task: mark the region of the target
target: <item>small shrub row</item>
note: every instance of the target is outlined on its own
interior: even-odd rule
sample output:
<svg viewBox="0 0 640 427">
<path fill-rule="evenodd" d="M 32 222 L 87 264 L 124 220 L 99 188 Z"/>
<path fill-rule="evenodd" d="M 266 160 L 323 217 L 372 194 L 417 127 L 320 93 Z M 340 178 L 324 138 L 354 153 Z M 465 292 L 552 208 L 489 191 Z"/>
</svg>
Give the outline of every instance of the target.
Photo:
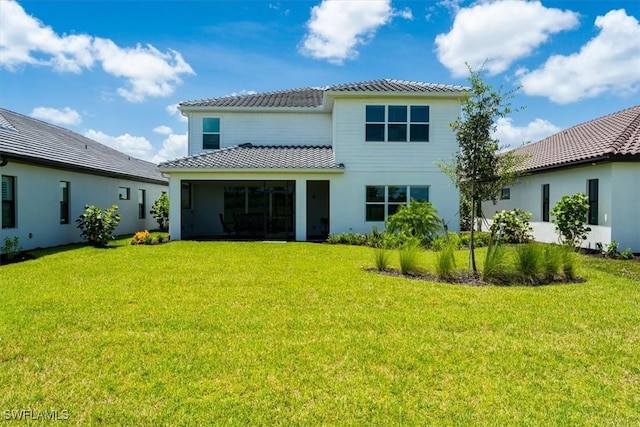
<svg viewBox="0 0 640 427">
<path fill-rule="evenodd" d="M 611 243 L 607 245 L 604 245 L 600 243 L 596 243 L 596 247 L 602 255 L 606 258 L 626 260 L 630 260 L 634 258 L 634 255 L 630 248 L 628 248 L 621 252 L 618 251 L 619 245 L 617 241 L 611 241 Z"/>
<path fill-rule="evenodd" d="M 143 230 L 145 231 L 140 231 L 135 233 L 130 244 L 135 245 L 152 245 L 169 242 L 169 237 L 160 235 L 156 236 L 151 235 L 151 233 L 147 230 Z"/>
</svg>

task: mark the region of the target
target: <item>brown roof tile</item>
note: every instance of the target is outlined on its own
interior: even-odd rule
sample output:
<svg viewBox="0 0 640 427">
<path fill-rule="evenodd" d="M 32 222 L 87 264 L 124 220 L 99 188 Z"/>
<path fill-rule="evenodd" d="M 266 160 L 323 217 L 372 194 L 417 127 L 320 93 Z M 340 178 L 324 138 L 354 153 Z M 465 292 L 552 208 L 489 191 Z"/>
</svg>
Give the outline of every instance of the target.
<svg viewBox="0 0 640 427">
<path fill-rule="evenodd" d="M 557 133 L 540 141 L 517 148 L 514 153 L 529 156 L 523 165 L 525 169 L 531 171 L 559 167 L 592 160 L 622 158 L 640 155 L 640 104 L 615 113 L 577 125 Z"/>
</svg>

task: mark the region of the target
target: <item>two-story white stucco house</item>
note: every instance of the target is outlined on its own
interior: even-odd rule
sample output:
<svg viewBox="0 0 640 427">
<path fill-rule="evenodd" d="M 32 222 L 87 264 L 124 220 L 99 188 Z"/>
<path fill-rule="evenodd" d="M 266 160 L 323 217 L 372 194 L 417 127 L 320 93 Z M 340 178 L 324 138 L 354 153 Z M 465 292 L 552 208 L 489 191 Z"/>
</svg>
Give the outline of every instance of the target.
<svg viewBox="0 0 640 427">
<path fill-rule="evenodd" d="M 595 249 L 597 242 L 606 245 L 616 240 L 621 250 L 628 248 L 635 252 L 640 252 L 640 105 L 574 126 L 535 143 L 525 145 L 514 150 L 515 153 L 527 156 L 524 166 L 527 174 L 521 177 L 508 188 L 503 189 L 502 197 L 495 205 L 491 202 L 483 202 L 483 213 L 490 219 L 496 211 L 519 208 L 532 213 L 531 223 L 535 240 L 547 242 L 557 242 L 558 238 L 550 211 L 562 196 L 580 193 L 587 195 L 589 201 L 588 226 L 592 229 L 582 247 Z"/>
<path fill-rule="evenodd" d="M 155 164 L 136 159 L 69 130 L 4 109 L 0 108 L 0 173 L 2 181 L 2 210 L 0 239 L 18 237 L 20 245 L 26 250 L 41 247 L 48 247 L 83 241 L 75 221 L 83 212 L 86 204 L 107 208 L 113 204 L 119 205 L 118 213 L 123 217 L 115 232 L 120 235 L 146 229 L 154 229 L 159 226 L 149 212 L 152 205 L 162 192 L 167 190 L 167 180 L 157 170 Z"/>
<path fill-rule="evenodd" d="M 458 149 L 455 136 L 449 126 L 459 115 L 466 87 L 391 80 L 379 80 L 316 88 L 306 88 L 182 102 L 178 107 L 188 119 L 188 157 L 159 164 L 159 170 L 170 175 L 170 200 L 181 200 L 170 207 L 170 231 L 172 239 L 207 238 L 229 236 L 282 240 L 312 240 L 325 238 L 328 233 L 352 232 L 369 233 L 373 226 L 384 228 L 386 218 L 412 199 L 431 201 L 452 230 L 458 229 L 459 192 L 433 161 L 449 158 Z"/>
</svg>

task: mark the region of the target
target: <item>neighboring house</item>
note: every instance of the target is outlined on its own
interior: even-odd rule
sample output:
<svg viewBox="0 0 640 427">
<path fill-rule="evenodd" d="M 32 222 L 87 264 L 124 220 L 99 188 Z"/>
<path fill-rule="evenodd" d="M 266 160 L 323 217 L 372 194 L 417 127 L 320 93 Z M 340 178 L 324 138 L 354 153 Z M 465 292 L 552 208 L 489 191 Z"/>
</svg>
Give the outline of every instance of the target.
<svg viewBox="0 0 640 427">
<path fill-rule="evenodd" d="M 157 224 L 149 212 L 152 205 L 162 192 L 167 190 L 167 180 L 157 170 L 155 164 L 136 159 L 71 131 L 4 109 L 0 108 L 0 173 L 2 180 L 2 211 L 0 245 L 5 237 L 18 237 L 21 246 L 25 249 L 53 246 L 81 241 L 80 232 L 75 221 L 83 213 L 85 204 L 97 205 L 103 209 L 117 203 L 122 220 L 114 232 L 121 234 L 130 233 L 140 230 L 157 228 Z"/>
<path fill-rule="evenodd" d="M 557 242 L 558 238 L 550 211 L 563 195 L 582 193 L 588 196 L 590 206 L 587 223 L 592 230 L 582 246 L 586 248 L 596 248 L 597 242 L 605 245 L 615 241 L 619 243 L 621 251 L 630 247 L 635 253 L 640 251 L 640 105 L 638 105 L 567 129 L 540 141 L 517 148 L 514 153 L 529 156 L 524 166 L 528 174 L 518 179 L 508 188 L 503 189 L 501 199 L 495 205 L 491 202 L 483 202 L 483 212 L 489 219 L 495 212 L 505 209 L 520 208 L 531 213 L 535 239 L 546 242 Z"/>
<path fill-rule="evenodd" d="M 455 136 L 449 125 L 459 116 L 466 87 L 391 80 L 379 80 L 318 88 L 307 88 L 182 102 L 178 107 L 188 119 L 188 157 L 162 163 L 158 168 L 170 176 L 170 200 L 182 200 L 170 206 L 170 231 L 172 239 L 209 238 L 228 236 L 281 240 L 314 240 L 326 238 L 328 234 L 345 232 L 370 233 L 373 227 L 384 228 L 386 218 L 411 199 L 431 201 L 452 230 L 458 230 L 459 193 L 450 180 L 433 161 L 449 160 L 458 148 Z"/>
</svg>

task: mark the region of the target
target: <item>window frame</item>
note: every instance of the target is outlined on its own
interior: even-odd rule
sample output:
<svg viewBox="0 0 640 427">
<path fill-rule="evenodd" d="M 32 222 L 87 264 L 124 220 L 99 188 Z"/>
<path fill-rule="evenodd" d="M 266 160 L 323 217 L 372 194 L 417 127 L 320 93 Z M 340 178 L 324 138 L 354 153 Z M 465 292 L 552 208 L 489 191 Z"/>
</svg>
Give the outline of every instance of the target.
<svg viewBox="0 0 640 427">
<path fill-rule="evenodd" d="M 430 185 L 405 185 L 365 185 L 365 222 L 383 222 L 387 220 L 389 216 L 396 212 L 399 207 L 403 205 L 408 206 L 412 200 L 426 201 L 430 201 Z M 390 195 L 390 188 L 401 188 L 404 187 L 404 201 L 391 200 Z M 369 200 L 369 188 L 383 188 L 382 196 L 382 200 L 373 200 Z M 383 206 L 383 214 L 382 219 L 376 219 L 380 217 L 373 219 L 369 216 L 372 211 L 368 208 L 375 206 Z M 426 189 L 426 200 L 422 198 L 418 199 L 412 196 L 412 189 Z M 389 206 L 393 206 L 393 212 L 390 214 Z"/>
<path fill-rule="evenodd" d="M 2 203 L 2 228 L 5 229 L 17 228 L 17 196 L 16 192 L 17 186 L 17 177 L 12 175 L 2 175 L 0 179 L 0 185 L 4 188 L 5 178 L 7 178 L 7 182 L 10 182 L 11 190 L 11 199 L 5 199 L 5 192 L 1 191 L 2 195 L 1 199 Z M 10 220 L 8 224 L 4 220 L 5 214 L 5 210 L 9 212 Z"/>
<path fill-rule="evenodd" d="M 146 219 L 146 189 L 138 189 L 138 219 Z"/>
<path fill-rule="evenodd" d="M 598 225 L 599 219 L 599 179 L 588 179 L 587 182 L 587 192 L 588 202 L 589 206 L 587 216 L 587 223 L 590 225 Z"/>
<path fill-rule="evenodd" d="M 60 224 L 65 225 L 70 223 L 70 181 L 60 181 L 59 186 L 60 194 L 59 192 L 60 200 L 59 199 L 60 206 Z"/>
<path fill-rule="evenodd" d="M 202 150 L 215 150 L 220 149 L 221 145 L 221 119 L 218 117 L 202 117 Z M 218 130 L 208 130 L 207 121 L 216 121 L 216 125 L 214 127 Z M 216 140 L 210 146 L 210 142 L 204 141 L 209 136 L 217 136 Z"/>
<path fill-rule="evenodd" d="M 430 106 L 421 104 L 409 104 L 403 105 L 391 104 L 387 105 L 377 104 L 367 104 L 365 107 L 365 142 L 379 142 L 392 143 L 396 142 L 419 143 L 428 143 L 430 139 Z M 420 135 L 425 132 L 418 132 L 419 127 L 426 129 L 426 137 L 419 137 L 414 135 Z M 421 115 L 418 110 L 420 108 L 426 112 L 426 118 L 416 117 Z M 381 108 L 384 116 L 381 121 L 379 117 L 371 117 L 378 116 Z M 379 137 L 380 133 L 379 128 L 383 128 L 382 138 Z M 402 111 L 399 109 L 404 109 L 404 114 L 397 115 Z M 401 138 L 394 135 L 403 135 Z M 372 129 L 378 129 L 375 133 Z"/>
<path fill-rule="evenodd" d="M 500 196 L 500 200 L 510 200 L 510 187 L 504 187 L 506 188 L 501 188 Z"/>
<path fill-rule="evenodd" d="M 130 200 L 130 187 L 119 187 L 118 196 L 119 200 Z M 126 193 L 124 197 L 123 198 L 122 191 L 123 190 L 125 190 Z"/>
<path fill-rule="evenodd" d="M 550 222 L 550 184 L 542 184 L 542 222 Z"/>
</svg>

